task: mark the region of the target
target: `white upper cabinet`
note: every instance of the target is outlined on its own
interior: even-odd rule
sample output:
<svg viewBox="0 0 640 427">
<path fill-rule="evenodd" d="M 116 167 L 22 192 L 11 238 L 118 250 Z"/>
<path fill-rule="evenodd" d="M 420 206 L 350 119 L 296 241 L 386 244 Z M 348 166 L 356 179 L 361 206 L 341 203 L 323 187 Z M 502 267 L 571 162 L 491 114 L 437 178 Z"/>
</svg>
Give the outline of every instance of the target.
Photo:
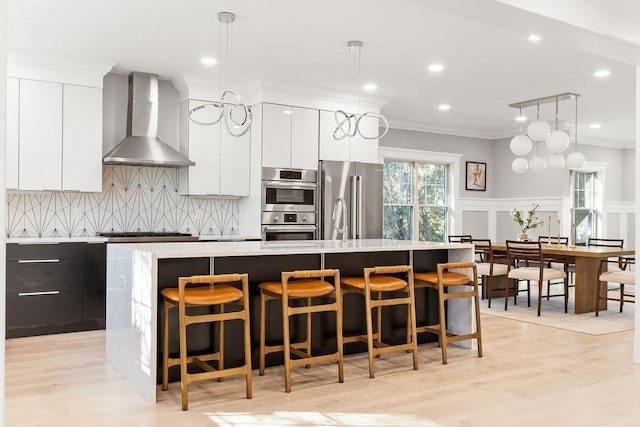
<svg viewBox="0 0 640 427">
<path fill-rule="evenodd" d="M 305 169 L 318 169 L 318 133 L 319 121 L 318 110 L 309 108 L 294 107 L 286 105 L 263 103 L 262 149 L 262 167 Z"/>
<path fill-rule="evenodd" d="M 378 146 L 378 139 L 367 140 L 358 135 L 351 138 L 347 137 L 340 140 L 334 139 L 333 133 L 336 128 L 336 123 L 333 111 L 320 111 L 320 139 L 319 156 L 320 160 L 347 161 L 369 163 L 379 163 Z M 368 136 L 378 134 L 378 119 L 366 117 L 360 121 L 359 125 L 363 134 Z"/>
<path fill-rule="evenodd" d="M 263 167 L 286 168 L 291 168 L 291 139 L 292 111 L 290 106 L 263 103 L 263 134 L 262 163 Z"/>
<path fill-rule="evenodd" d="M 359 135 L 357 135 L 350 140 L 350 160 L 355 162 L 372 163 L 379 163 L 379 144 L 378 139 L 364 139 Z M 359 123 L 359 129 L 361 130 L 362 134 L 368 137 L 378 135 L 379 133 L 379 118 L 367 117 L 362 118 Z"/>
<path fill-rule="evenodd" d="M 223 125 L 223 130 L 221 133 L 221 148 L 220 153 L 221 165 L 220 169 L 221 181 L 221 194 L 225 195 L 246 196 L 250 196 L 250 188 L 251 130 L 240 137 L 234 137 L 227 132 Z"/>
<path fill-rule="evenodd" d="M 11 189 L 18 189 L 18 160 L 19 138 L 19 79 L 15 78 L 8 78 L 7 83 L 7 129 L 6 152 L 6 188 Z"/>
<path fill-rule="evenodd" d="M 291 168 L 316 170 L 318 167 L 318 151 L 319 129 L 319 110 L 307 108 L 292 107 L 291 138 Z"/>
<path fill-rule="evenodd" d="M 179 136 L 179 151 L 195 162 L 195 166 L 186 167 L 180 169 L 179 193 L 185 195 L 208 195 L 249 196 L 250 154 L 250 131 L 241 137 L 234 137 L 229 135 L 222 120 L 214 125 L 200 125 L 189 119 L 187 111 L 208 102 L 190 99 L 180 103 Z M 205 108 L 195 112 L 193 116 L 196 120 L 205 122 L 212 121 L 213 116 L 218 111 L 210 108 Z"/>
<path fill-rule="evenodd" d="M 62 84 L 55 83 L 20 79 L 19 122 L 19 149 L 18 182 L 20 190 L 62 190 L 62 182 Z"/>
<path fill-rule="evenodd" d="M 70 85 L 63 85 L 63 98 L 62 109 L 63 113 L 62 182 L 63 190 L 71 190 L 89 192 L 102 192 L 102 89 L 90 87 Z"/>
<path fill-rule="evenodd" d="M 69 62 L 61 58 L 52 60 L 27 51 L 12 51 L 7 62 L 7 141 L 6 162 L 7 174 L 7 188 L 27 191 L 62 190 L 97 192 L 102 191 L 102 86 L 103 78 L 113 65 L 109 63 L 92 63 L 79 67 L 77 61 Z"/>
</svg>

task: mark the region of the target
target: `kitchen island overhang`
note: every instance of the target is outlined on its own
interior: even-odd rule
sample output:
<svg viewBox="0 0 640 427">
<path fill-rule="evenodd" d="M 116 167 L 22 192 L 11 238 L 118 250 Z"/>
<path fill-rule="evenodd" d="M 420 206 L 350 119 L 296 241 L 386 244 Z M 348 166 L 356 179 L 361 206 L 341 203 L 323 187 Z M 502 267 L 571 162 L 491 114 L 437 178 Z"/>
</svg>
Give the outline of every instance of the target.
<svg viewBox="0 0 640 427">
<path fill-rule="evenodd" d="M 249 279 L 255 289 L 257 281 L 278 280 L 280 271 L 314 268 L 339 268 L 342 276 L 361 274 L 363 267 L 404 263 L 413 265 L 415 271 L 435 270 L 435 263 L 473 261 L 474 253 L 472 244 L 426 242 L 379 239 L 346 241 L 222 242 L 147 243 L 131 244 L 109 244 L 107 248 L 106 354 L 107 360 L 149 401 L 155 402 L 158 376 L 158 334 L 159 290 L 165 287 L 178 285 L 174 281 L 177 276 L 184 275 L 228 273 L 230 269 L 241 269 L 240 273 L 249 272 Z M 473 309 L 470 299 L 449 301 L 447 312 L 448 328 L 455 333 L 469 333 L 473 327 Z M 471 348 L 471 341 L 463 341 L 459 345 Z M 251 318 L 255 320 L 258 313 L 252 313 Z M 462 272 L 470 275 L 472 270 Z"/>
</svg>

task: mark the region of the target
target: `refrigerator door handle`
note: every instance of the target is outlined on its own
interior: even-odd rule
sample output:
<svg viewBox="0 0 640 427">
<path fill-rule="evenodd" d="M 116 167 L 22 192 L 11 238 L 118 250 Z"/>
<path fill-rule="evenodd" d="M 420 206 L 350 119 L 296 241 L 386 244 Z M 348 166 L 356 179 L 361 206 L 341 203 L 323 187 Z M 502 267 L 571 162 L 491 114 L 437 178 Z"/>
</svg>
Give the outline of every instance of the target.
<svg viewBox="0 0 640 427">
<path fill-rule="evenodd" d="M 356 235 L 356 239 L 362 238 L 362 232 L 363 210 L 363 181 L 362 176 L 356 176 L 357 188 L 357 222 Z"/>
<path fill-rule="evenodd" d="M 358 239 L 358 232 L 357 228 L 358 220 L 358 205 L 357 182 L 358 176 L 350 176 L 350 216 L 349 239 Z"/>
</svg>

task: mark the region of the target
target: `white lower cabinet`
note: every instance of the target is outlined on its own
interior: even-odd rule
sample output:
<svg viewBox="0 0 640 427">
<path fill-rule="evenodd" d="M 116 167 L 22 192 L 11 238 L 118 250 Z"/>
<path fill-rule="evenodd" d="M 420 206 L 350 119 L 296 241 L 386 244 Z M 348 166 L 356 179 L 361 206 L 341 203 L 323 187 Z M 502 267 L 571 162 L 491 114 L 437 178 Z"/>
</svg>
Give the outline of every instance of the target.
<svg viewBox="0 0 640 427">
<path fill-rule="evenodd" d="M 199 125 L 188 118 L 188 111 L 207 102 L 198 100 L 188 100 L 182 102 L 180 106 L 179 133 L 179 150 L 195 163 L 195 166 L 181 168 L 179 174 L 179 192 L 183 195 L 194 195 L 207 196 L 211 195 L 234 196 L 249 196 L 250 156 L 250 131 L 241 137 L 234 137 L 229 135 L 222 121 L 214 125 Z M 217 110 L 207 107 L 194 113 L 194 118 L 199 121 L 211 121 Z"/>
<path fill-rule="evenodd" d="M 102 89 L 26 79 L 8 78 L 7 103 L 7 188 L 12 189 L 37 191 L 50 190 L 69 190 L 98 192 L 102 190 Z"/>
</svg>

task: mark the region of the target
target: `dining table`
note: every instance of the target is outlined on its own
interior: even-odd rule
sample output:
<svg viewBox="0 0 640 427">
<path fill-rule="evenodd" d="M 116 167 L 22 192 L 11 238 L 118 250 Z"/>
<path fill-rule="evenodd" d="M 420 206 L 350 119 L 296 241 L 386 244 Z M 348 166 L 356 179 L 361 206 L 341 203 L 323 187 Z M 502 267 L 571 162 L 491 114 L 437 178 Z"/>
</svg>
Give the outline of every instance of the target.
<svg viewBox="0 0 640 427">
<path fill-rule="evenodd" d="M 597 273 L 607 271 L 607 263 L 602 263 L 602 270 L 600 270 L 602 260 L 613 258 L 635 255 L 635 249 L 622 248 L 587 246 L 572 246 L 552 244 L 541 244 L 542 252 L 546 261 L 549 257 L 555 262 L 575 264 L 575 278 L 574 310 L 575 314 L 595 312 L 597 301 L 596 294 L 598 287 L 599 277 Z M 492 248 L 495 254 L 506 254 L 507 248 L 505 243 L 492 244 Z M 606 297 L 607 287 L 602 285 L 601 290 L 602 295 L 605 299 L 601 299 L 599 309 L 606 310 Z"/>
</svg>

